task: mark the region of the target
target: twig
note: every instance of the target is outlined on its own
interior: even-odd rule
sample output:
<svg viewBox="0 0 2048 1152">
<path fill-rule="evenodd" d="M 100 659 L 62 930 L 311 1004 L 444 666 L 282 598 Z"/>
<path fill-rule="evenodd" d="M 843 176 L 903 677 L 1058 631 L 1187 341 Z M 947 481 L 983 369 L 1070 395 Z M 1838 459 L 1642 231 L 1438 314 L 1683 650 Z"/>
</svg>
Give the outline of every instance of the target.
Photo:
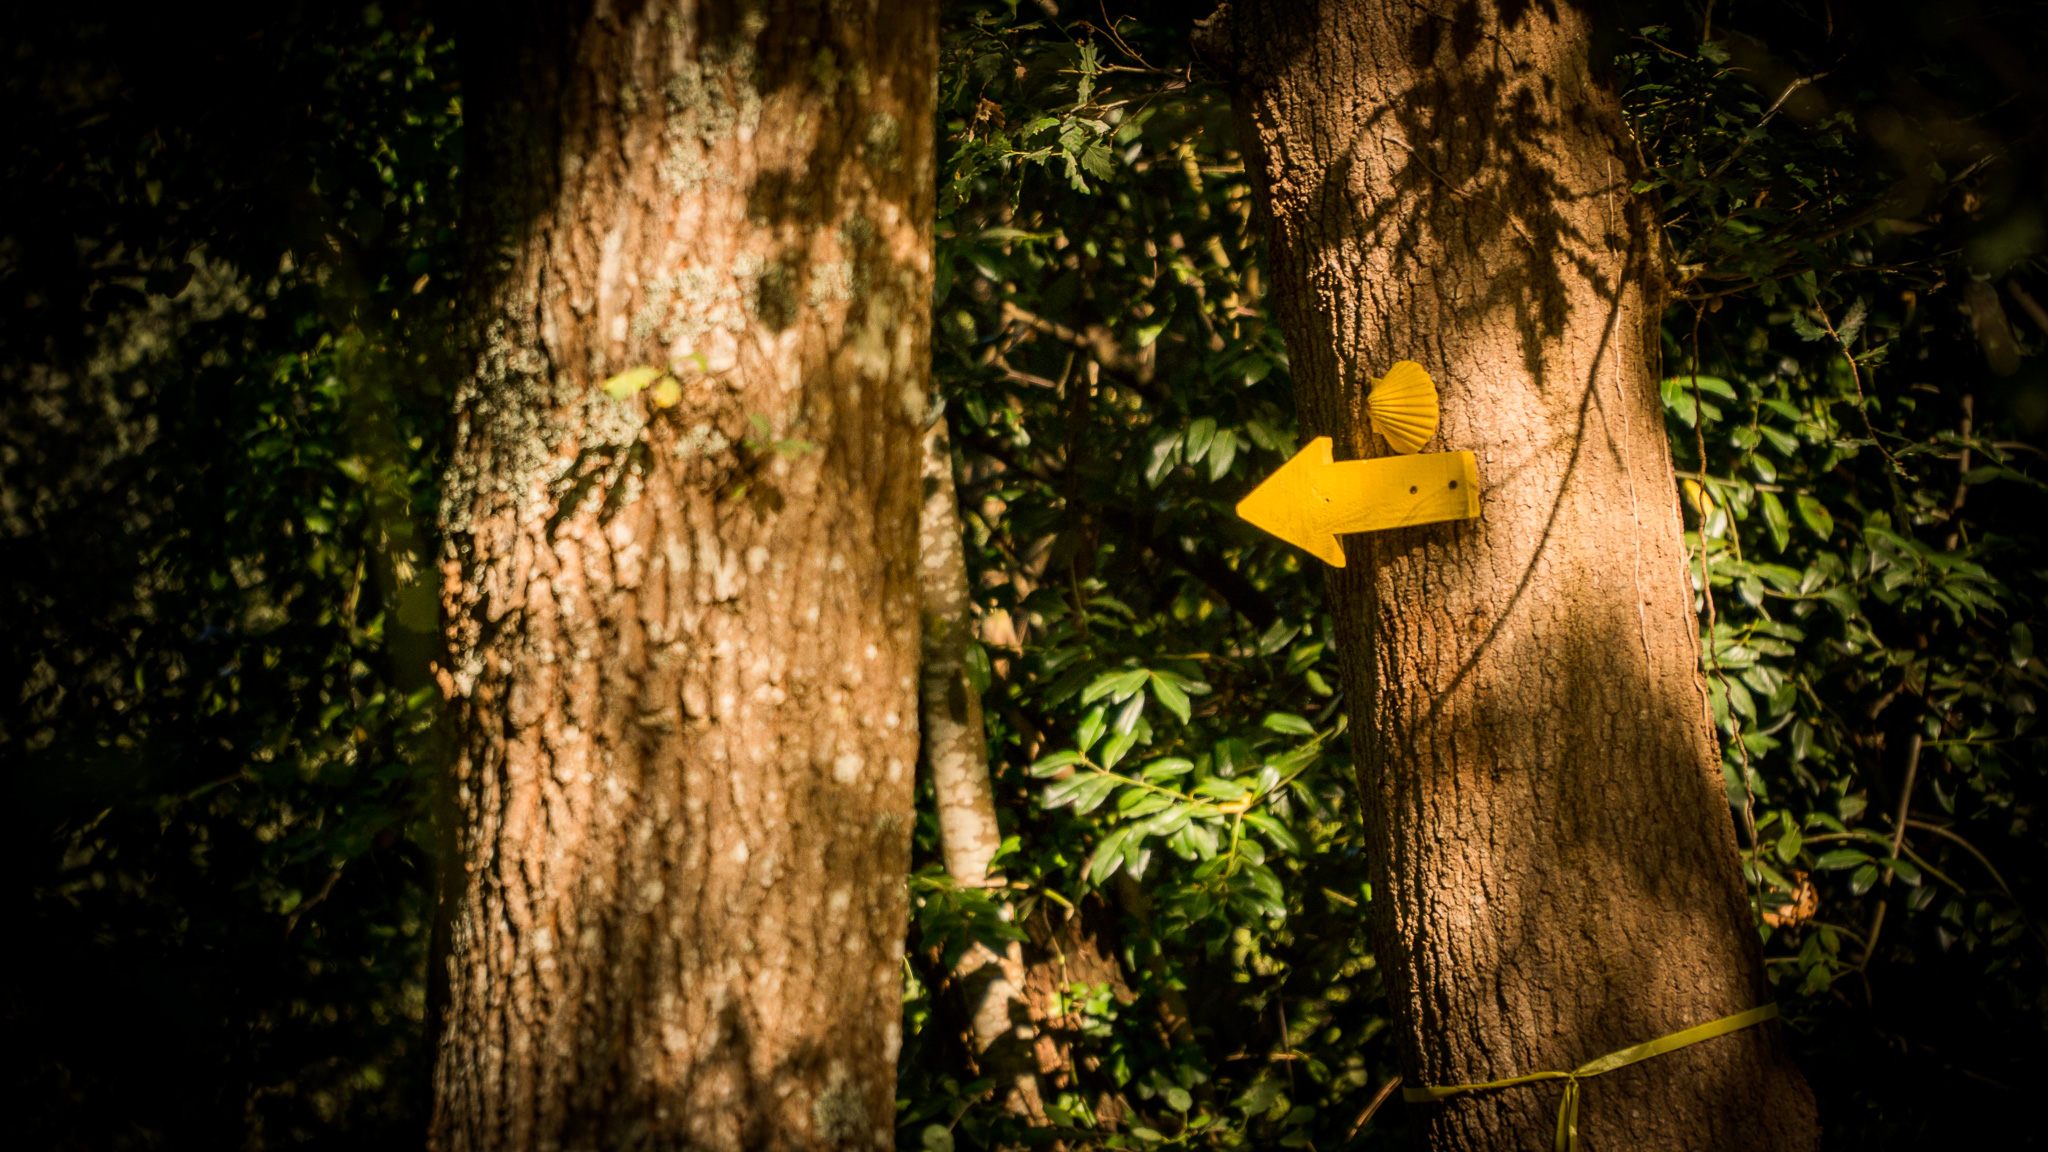
<svg viewBox="0 0 2048 1152">
<path fill-rule="evenodd" d="M 1402 1082 L 1402 1076 L 1396 1075 L 1381 1086 L 1367 1105 L 1355 1119 L 1345 1137 L 1347 1143 L 1356 1137 L 1363 1127 Z"/>
<path fill-rule="evenodd" d="M 1945 826 L 1910 818 L 1905 822 L 1908 826 L 1933 833 L 1956 843 L 1969 853 L 1984 867 L 2007 897 L 2019 902 L 1998 871 L 1983 853 L 1970 842 Z"/>
<path fill-rule="evenodd" d="M 1770 121 L 1789 97 L 1797 90 L 1826 77 L 1828 73 L 1823 72 L 1800 77 L 1793 80 L 1765 112 L 1755 127 L 1759 130 Z M 1755 136 L 1746 133 L 1743 138 L 1719 166 L 1706 176 L 1705 180 L 1710 182 L 1718 178 L 1743 152 Z"/>
<path fill-rule="evenodd" d="M 1868 415 L 1867 402 L 1860 379 L 1860 373 L 1856 359 L 1846 343 L 1837 331 L 1825 309 L 1816 307 L 1831 337 L 1836 341 L 1849 368 L 1858 401 L 1858 410 L 1874 445 L 1892 466 L 1894 472 L 1904 473 L 1898 461 L 1879 439 Z"/>
<path fill-rule="evenodd" d="M 2006 285 L 2008 293 L 2044 332 L 2048 332 L 2048 312 L 2016 280 L 2008 279 Z"/>
<path fill-rule="evenodd" d="M 285 928 L 285 935 L 289 937 L 302 917 L 330 893 L 342 875 L 342 869 L 336 868 L 330 873 L 325 882 L 316 894 L 296 907 L 293 912 L 289 914 Z"/>
<path fill-rule="evenodd" d="M 1917 730 L 1911 738 L 1908 751 L 1906 772 L 1891 840 L 1891 857 L 1897 859 L 1904 837 L 1911 798 L 1916 782 L 1918 765 L 1923 746 L 1923 736 Z M 1874 957 L 1888 909 L 1888 900 L 1881 898 L 1868 931 L 1864 952 L 1857 966 L 1858 972 L 1867 972 L 1867 967 Z M 1884 882 L 1888 888 L 1891 876 L 1888 871 Z M 1865 979 L 1866 996 L 1869 991 L 1867 973 Z"/>
</svg>

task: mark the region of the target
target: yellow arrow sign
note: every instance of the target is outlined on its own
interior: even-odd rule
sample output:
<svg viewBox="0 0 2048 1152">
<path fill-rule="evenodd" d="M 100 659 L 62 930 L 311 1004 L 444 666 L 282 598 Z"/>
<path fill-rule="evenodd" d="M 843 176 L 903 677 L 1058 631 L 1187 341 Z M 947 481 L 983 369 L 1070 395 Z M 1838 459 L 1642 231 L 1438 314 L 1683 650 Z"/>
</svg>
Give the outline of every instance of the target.
<svg viewBox="0 0 2048 1152">
<path fill-rule="evenodd" d="M 1346 562 L 1336 535 L 1476 517 L 1479 511 L 1476 460 L 1470 451 L 1397 456 L 1334 463 L 1331 438 L 1318 436 L 1237 505 L 1240 518 L 1341 568 Z"/>
</svg>

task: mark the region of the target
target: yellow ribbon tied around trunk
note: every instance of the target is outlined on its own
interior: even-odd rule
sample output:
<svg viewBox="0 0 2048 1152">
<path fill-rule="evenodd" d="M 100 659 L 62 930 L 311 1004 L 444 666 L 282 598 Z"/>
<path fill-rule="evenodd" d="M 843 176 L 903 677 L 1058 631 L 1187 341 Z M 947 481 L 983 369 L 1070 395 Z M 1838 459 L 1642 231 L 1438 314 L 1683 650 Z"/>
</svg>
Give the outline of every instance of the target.
<svg viewBox="0 0 2048 1152">
<path fill-rule="evenodd" d="M 1608 1072 L 1646 1059 L 1755 1025 L 1778 1015 L 1778 1005 L 1768 1004 L 1601 1056 L 1570 1071 L 1548 1071 L 1482 1083 L 1404 1089 L 1403 1098 L 1410 1102 L 1433 1102 L 1466 1093 L 1560 1079 L 1566 1082 L 1560 1105 L 1553 1147 L 1554 1152 L 1578 1152 L 1577 1116 L 1579 1099 L 1579 1080 Z"/>
</svg>

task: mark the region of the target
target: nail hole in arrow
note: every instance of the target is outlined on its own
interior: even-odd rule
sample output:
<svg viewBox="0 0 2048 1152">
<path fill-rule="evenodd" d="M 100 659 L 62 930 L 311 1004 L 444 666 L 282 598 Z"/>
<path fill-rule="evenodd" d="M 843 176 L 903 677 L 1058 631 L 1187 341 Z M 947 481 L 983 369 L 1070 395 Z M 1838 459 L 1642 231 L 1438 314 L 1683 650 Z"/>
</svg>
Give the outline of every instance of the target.
<svg viewBox="0 0 2048 1152">
<path fill-rule="evenodd" d="M 1416 494 L 1418 491 L 1418 487 L 1414 486 L 1411 486 L 1410 491 L 1411 494 Z"/>
<path fill-rule="evenodd" d="M 1458 481 L 1453 480 L 1449 482 L 1449 488 L 1454 489 L 1458 488 Z"/>
</svg>

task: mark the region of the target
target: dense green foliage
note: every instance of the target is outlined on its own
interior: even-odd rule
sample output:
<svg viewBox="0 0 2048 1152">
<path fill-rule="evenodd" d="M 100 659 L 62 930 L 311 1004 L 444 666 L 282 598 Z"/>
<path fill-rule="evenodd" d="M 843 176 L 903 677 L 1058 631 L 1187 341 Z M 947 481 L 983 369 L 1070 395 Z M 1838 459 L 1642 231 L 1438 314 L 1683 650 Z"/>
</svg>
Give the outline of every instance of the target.
<svg viewBox="0 0 2048 1152">
<path fill-rule="evenodd" d="M 431 514 L 447 389 L 460 108 L 445 33 L 391 5 L 346 11 L 20 13 L 9 17 L 10 74 L 0 265 L 0 528 L 8 542 L 6 672 L 10 948 L 4 1006 L 11 1100 L 33 1147 L 408 1145 L 424 1130 L 425 968 L 432 869 Z M 1067 23 L 996 3 L 951 11 L 943 60 L 936 368 L 956 450 L 1014 922 L 1042 932 L 1076 914 L 1117 974 L 1068 988 L 1054 1031 L 1070 1074 L 1050 1095 L 1052 1129 L 1020 1133 L 966 1059 L 948 965 L 968 937 L 1013 934 L 989 897 L 950 885 L 922 821 L 900 1095 L 904 1147 L 985 1147 L 1090 1131 L 1110 1146 L 1401 1146 L 1401 1105 L 1361 1118 L 1395 1071 L 1364 926 L 1370 907 L 1323 589 L 1313 561 L 1235 521 L 1230 506 L 1295 445 L 1285 350 L 1264 309 L 1253 208 L 1222 91 L 1188 55 L 1186 18 L 1137 7 Z M 2043 269 L 2042 22 L 2026 9 L 1717 7 L 1710 39 L 1676 6 L 1623 15 L 1611 51 L 1670 243 L 1665 398 L 1699 580 L 1710 683 L 1772 964 L 1835 1147 L 1902 1147 L 2016 1112 L 2048 1029 L 2043 969 L 2041 665 L 2031 651 L 2042 599 Z"/>
<path fill-rule="evenodd" d="M 0 307 L 6 618 L 0 743 L 7 749 L 7 1090 L 22 1147 L 346 1147 L 418 1137 L 431 840 L 423 834 L 424 733 L 438 700 L 422 681 L 434 610 L 413 516 L 430 521 L 447 374 L 435 351 L 450 299 L 437 282 L 452 234 L 450 178 L 457 121 L 445 45 L 424 27 L 395 28 L 354 9 L 338 17 L 135 9 L 73 25 L 57 11 L 9 15 L 10 73 L 6 127 Z"/>
</svg>

